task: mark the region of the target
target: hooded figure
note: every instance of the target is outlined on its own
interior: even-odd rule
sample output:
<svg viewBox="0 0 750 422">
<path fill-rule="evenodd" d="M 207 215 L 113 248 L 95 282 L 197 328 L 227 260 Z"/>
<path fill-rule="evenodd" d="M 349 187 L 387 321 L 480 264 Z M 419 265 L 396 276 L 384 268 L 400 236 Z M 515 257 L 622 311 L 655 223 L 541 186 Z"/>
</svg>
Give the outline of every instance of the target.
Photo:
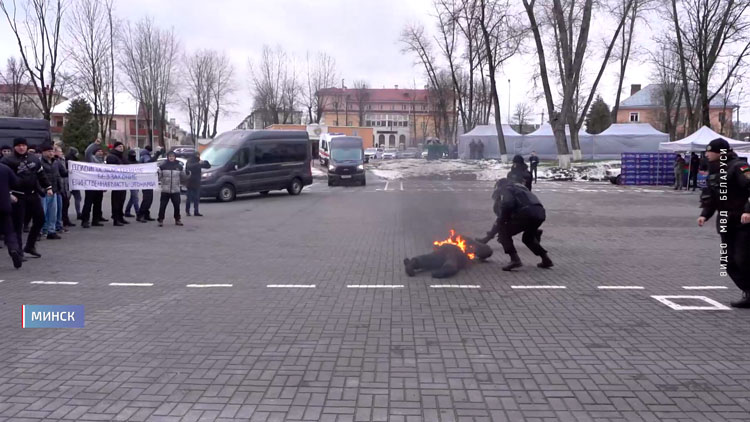
<svg viewBox="0 0 750 422">
<path fill-rule="evenodd" d="M 473 260 L 484 261 L 491 256 L 493 252 L 491 248 L 468 237 L 457 235 L 452 230 L 451 235 L 451 243 L 436 242 L 432 253 L 419 256 L 410 259 L 404 258 L 405 271 L 410 277 L 415 275 L 419 270 L 432 271 L 432 278 L 446 278 L 455 275 L 459 270 L 464 268 Z M 464 241 L 465 251 L 455 244 Z"/>
<path fill-rule="evenodd" d="M 529 171 L 527 166 L 522 156 L 520 155 L 515 155 L 512 160 L 512 166 L 510 171 L 507 176 L 507 179 L 514 183 L 522 184 L 530 191 L 532 190 L 532 186 L 533 176 Z"/>
</svg>

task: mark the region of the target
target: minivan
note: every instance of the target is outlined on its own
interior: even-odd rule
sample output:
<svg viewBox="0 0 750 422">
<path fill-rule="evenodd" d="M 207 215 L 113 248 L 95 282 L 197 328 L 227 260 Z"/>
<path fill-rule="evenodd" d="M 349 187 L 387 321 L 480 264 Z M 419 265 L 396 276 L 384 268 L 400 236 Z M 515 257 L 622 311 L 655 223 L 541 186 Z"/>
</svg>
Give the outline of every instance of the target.
<svg viewBox="0 0 750 422">
<path fill-rule="evenodd" d="M 51 131 L 50 122 L 44 119 L 26 118 L 12 118 L 0 117 L 0 145 L 13 146 L 13 139 L 20 137 L 26 139 L 29 145 L 34 145 L 51 144 Z"/>
<path fill-rule="evenodd" d="M 307 131 L 265 130 L 235 130 L 219 134 L 201 154 L 201 159 L 210 163 L 210 168 L 203 170 L 201 178 L 201 196 L 214 197 L 223 202 L 233 201 L 240 194 L 256 192 L 266 195 L 271 191 L 286 189 L 290 195 L 299 195 L 304 187 L 312 184 L 311 153 Z"/>
<path fill-rule="evenodd" d="M 327 171 L 328 185 L 331 186 L 345 182 L 352 182 L 357 183 L 363 186 L 366 185 L 366 179 L 364 165 L 366 160 L 364 154 L 363 141 L 361 137 L 353 136 L 333 135 L 335 136 L 325 135 L 322 139 L 326 139 L 329 151 L 329 157 Z"/>
</svg>

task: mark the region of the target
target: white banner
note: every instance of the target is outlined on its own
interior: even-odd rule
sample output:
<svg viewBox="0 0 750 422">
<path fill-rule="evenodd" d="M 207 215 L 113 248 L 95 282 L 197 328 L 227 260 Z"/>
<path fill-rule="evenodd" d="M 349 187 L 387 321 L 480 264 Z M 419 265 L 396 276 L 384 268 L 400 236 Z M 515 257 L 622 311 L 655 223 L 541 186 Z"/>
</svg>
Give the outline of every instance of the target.
<svg viewBox="0 0 750 422">
<path fill-rule="evenodd" d="M 69 185 L 71 190 L 109 190 L 158 189 L 157 163 L 136 164 L 128 165 L 112 165 L 70 161 L 68 165 L 69 175 Z"/>
</svg>

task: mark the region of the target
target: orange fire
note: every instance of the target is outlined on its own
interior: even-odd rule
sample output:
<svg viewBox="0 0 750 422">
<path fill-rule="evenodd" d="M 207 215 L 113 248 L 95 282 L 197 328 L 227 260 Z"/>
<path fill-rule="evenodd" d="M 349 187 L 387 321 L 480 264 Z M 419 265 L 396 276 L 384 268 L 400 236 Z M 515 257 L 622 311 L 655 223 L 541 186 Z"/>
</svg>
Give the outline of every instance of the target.
<svg viewBox="0 0 750 422">
<path fill-rule="evenodd" d="M 467 249 L 466 240 L 461 237 L 460 235 L 456 235 L 454 230 L 450 229 L 450 237 L 442 241 L 435 241 L 434 244 L 436 247 L 441 246 L 445 244 L 451 244 L 456 246 L 461 249 L 464 254 L 470 259 L 472 260 L 476 257 L 474 253 L 467 253 Z"/>
</svg>

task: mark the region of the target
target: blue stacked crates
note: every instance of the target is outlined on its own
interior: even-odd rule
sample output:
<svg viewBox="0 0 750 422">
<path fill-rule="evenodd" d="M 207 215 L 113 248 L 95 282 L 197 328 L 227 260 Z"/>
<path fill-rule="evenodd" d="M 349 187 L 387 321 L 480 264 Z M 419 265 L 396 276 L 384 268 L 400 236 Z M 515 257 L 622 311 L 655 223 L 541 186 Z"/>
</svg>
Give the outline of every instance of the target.
<svg viewBox="0 0 750 422">
<path fill-rule="evenodd" d="M 621 174 L 622 184 L 627 185 L 670 185 L 674 184 L 674 158 L 676 156 L 672 153 L 622 153 L 621 158 Z"/>
</svg>

